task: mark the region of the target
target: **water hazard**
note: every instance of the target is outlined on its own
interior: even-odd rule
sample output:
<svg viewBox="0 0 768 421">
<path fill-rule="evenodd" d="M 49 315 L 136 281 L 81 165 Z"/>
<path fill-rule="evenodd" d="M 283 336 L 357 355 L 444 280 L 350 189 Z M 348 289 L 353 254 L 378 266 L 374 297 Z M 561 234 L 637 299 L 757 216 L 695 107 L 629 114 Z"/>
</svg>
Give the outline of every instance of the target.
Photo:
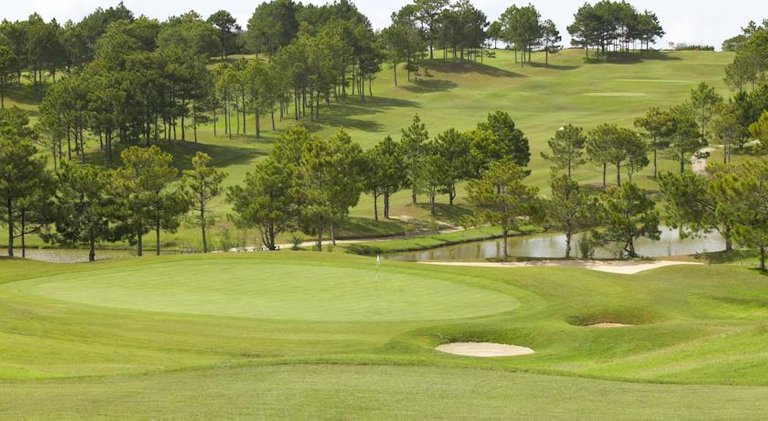
<svg viewBox="0 0 768 421">
<path fill-rule="evenodd" d="M 655 241 L 645 238 L 637 240 L 635 245 L 637 253 L 644 257 L 664 257 L 686 255 L 724 250 L 725 246 L 723 238 L 717 233 L 713 233 L 697 238 L 680 239 L 678 229 L 662 229 L 661 240 Z M 503 257 L 503 243 L 501 239 L 448 246 L 434 249 L 414 252 L 395 253 L 387 257 L 395 260 L 410 261 L 465 261 L 480 260 Z M 565 236 L 561 234 L 539 234 L 530 236 L 510 237 L 508 247 L 510 256 L 517 257 L 546 258 L 562 258 L 565 254 Z M 619 254 L 619 247 L 615 245 L 608 245 L 604 247 L 598 247 L 595 251 L 595 258 L 616 258 Z M 576 235 L 572 240 L 572 257 L 580 257 L 577 245 L 581 235 Z"/>
</svg>

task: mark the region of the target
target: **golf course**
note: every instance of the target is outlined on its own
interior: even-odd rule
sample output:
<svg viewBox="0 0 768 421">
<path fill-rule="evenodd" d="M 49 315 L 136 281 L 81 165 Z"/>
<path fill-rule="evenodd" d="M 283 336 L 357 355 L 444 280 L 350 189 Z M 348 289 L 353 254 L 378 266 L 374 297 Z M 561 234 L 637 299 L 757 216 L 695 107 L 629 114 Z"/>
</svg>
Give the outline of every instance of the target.
<svg viewBox="0 0 768 421">
<path fill-rule="evenodd" d="M 768 290 L 764 275 L 739 265 L 692 265 L 666 267 L 627 276 L 571 267 L 478 268 L 444 267 L 385 261 L 378 267 L 374 259 L 324 253 L 289 252 L 163 257 L 67 265 L 18 260 L 1 262 L 0 281 L 0 413 L 9 418 L 28 418 L 157 417 L 365 417 L 589 417 L 598 414 L 617 418 L 692 417 L 703 413 L 716 418 L 756 418 L 768 410 L 766 298 Z M 514 357 L 480 358 L 449 355 L 434 350 L 438 345 L 457 342 L 498 343 L 529 347 L 535 354 Z M 626 326 L 604 328 L 592 326 L 612 322 Z"/>
<path fill-rule="evenodd" d="M 158 17 L 149 9 L 133 12 L 122 2 L 72 16 L 0 17 L 0 421 L 22 419 L 762 419 L 768 412 L 768 22 L 744 19 L 742 30 L 705 25 L 698 5 L 690 4 L 690 22 L 672 21 L 669 4 L 650 9 L 612 0 L 568 6 L 567 22 L 551 8 L 485 2 L 486 12 L 469 1 L 417 0 L 372 9 L 371 2 L 271 0 L 250 5 L 247 19 L 237 3 Z M 723 39 L 716 45 L 683 42 L 684 25 L 703 26 Z M 168 3 L 177 12 L 194 6 Z"/>
</svg>

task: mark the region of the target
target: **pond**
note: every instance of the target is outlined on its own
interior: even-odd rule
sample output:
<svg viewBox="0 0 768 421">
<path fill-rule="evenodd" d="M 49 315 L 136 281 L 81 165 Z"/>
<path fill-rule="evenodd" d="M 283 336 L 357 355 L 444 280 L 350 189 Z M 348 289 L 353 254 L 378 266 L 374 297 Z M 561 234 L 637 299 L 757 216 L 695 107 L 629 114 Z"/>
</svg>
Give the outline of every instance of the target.
<svg viewBox="0 0 768 421">
<path fill-rule="evenodd" d="M 724 250 L 724 239 L 717 233 L 713 233 L 697 238 L 680 239 L 678 229 L 663 228 L 660 241 L 655 241 L 643 238 L 636 241 L 635 246 L 639 255 L 645 257 L 664 257 L 686 255 Z M 499 239 L 486 241 L 461 244 L 414 252 L 394 253 L 386 257 L 394 260 L 409 261 L 473 261 L 503 257 L 503 241 Z M 537 234 L 537 235 L 510 237 L 508 245 L 509 255 L 513 257 L 552 258 L 563 258 L 565 253 L 565 236 L 561 234 Z M 614 258 L 618 256 L 618 246 L 612 245 L 596 248 L 595 258 Z M 572 257 L 578 257 L 578 242 L 582 235 L 575 235 L 572 241 Z"/>
</svg>

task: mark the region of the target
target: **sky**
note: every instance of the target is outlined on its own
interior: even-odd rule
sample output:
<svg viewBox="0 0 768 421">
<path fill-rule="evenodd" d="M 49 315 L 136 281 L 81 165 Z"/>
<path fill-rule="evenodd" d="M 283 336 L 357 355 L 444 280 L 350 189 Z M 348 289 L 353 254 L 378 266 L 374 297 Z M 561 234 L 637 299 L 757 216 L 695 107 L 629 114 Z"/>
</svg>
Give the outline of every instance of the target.
<svg viewBox="0 0 768 421">
<path fill-rule="evenodd" d="M 628 0 L 639 10 L 651 10 L 657 14 L 667 34 L 656 47 L 667 47 L 670 42 L 679 43 L 712 45 L 719 48 L 723 40 L 740 33 L 740 29 L 751 20 L 759 22 L 768 17 L 768 0 L 731 0 L 725 1 L 703 0 Z M 144 15 L 162 20 L 172 15 L 177 15 L 193 9 L 205 17 L 222 8 L 230 11 L 244 28 L 256 5 L 264 0 L 247 1 L 237 0 L 124 0 L 125 5 L 137 15 Z M 47 20 L 55 18 L 61 22 L 71 19 L 77 21 L 98 7 L 106 8 L 117 4 L 120 0 L 1 0 L 0 18 L 12 20 L 23 19 L 36 11 Z M 544 19 L 552 19 L 560 30 L 567 45 L 569 39 L 565 27 L 571 23 L 575 11 L 585 0 L 530 0 L 537 8 Z M 392 12 L 407 4 L 411 0 L 356 0 L 357 7 L 372 21 L 375 28 L 387 27 Z M 496 19 L 511 4 L 526 5 L 529 1 L 472 0 L 473 4 L 487 14 L 490 20 Z M 302 0 L 306 3 L 324 4 L 325 0 Z"/>
</svg>

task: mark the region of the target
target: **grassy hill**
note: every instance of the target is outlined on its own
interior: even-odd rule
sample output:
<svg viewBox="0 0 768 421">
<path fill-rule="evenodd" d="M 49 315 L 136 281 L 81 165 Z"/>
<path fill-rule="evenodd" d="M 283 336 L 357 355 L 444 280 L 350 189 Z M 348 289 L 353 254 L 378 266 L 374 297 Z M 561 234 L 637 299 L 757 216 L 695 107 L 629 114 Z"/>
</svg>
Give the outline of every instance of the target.
<svg viewBox="0 0 768 421">
<path fill-rule="evenodd" d="M 147 258 L 75 266 L 0 259 L 0 413 L 13 417 L 209 417 L 217 416 L 442 418 L 534 416 L 593 417 L 598 414 L 622 418 L 689 417 L 747 418 L 767 411 L 766 277 L 748 269 L 729 265 L 668 267 L 634 275 L 618 275 L 573 268 L 447 268 L 386 261 L 378 270 L 370 258 L 304 252 Z M 497 342 L 531 347 L 535 355 L 489 359 L 452 356 L 434 351 L 436 345 L 458 341 Z M 586 326 L 601 321 L 635 325 L 611 330 Z"/>
<path fill-rule="evenodd" d="M 308 124 L 311 130 L 321 136 L 329 136 L 342 127 L 367 148 L 389 135 L 399 138 L 400 129 L 408 125 L 414 113 L 419 113 L 432 135 L 453 127 L 460 130 L 471 129 L 493 110 L 508 111 L 530 140 L 532 157 L 530 182 L 546 190 L 549 174 L 548 163 L 539 156 L 547 147 L 547 141 L 559 127 L 568 123 L 590 128 L 605 122 L 631 126 L 634 119 L 652 106 L 666 107 L 684 101 L 692 88 L 702 81 L 714 86 L 725 96 L 730 95 L 723 82 L 725 65 L 732 61 L 732 53 L 706 52 L 675 52 L 651 54 L 638 62 L 585 64 L 581 50 L 567 50 L 550 58 L 550 67 L 543 66 L 543 56 L 533 54 L 534 66 L 522 67 L 514 62 L 514 54 L 508 51 L 496 51 L 496 58 L 488 58 L 482 63 L 435 62 L 407 81 L 404 69 L 399 69 L 400 86 L 394 87 L 391 69 L 386 66 L 373 82 L 373 97 L 363 102 L 351 96 L 344 104 L 332 104 L 330 108 L 321 108 L 321 122 Z M 226 184 L 238 184 L 255 162 L 264 158 L 281 130 L 296 123 L 291 118 L 279 123 L 277 134 L 270 131 L 267 117 L 262 123 L 264 138 L 258 140 L 253 137 L 253 116 L 248 116 L 246 136 L 224 137 L 220 126 L 219 137 L 214 137 L 212 127 L 204 127 L 199 131 L 200 143 L 166 146 L 180 166 L 186 166 L 197 149 L 214 156 L 215 164 L 230 172 Z M 351 214 L 354 219 L 342 231 L 342 236 L 362 236 L 403 233 L 402 224 L 392 222 L 373 224 L 372 199 L 365 195 Z M 426 206 L 411 206 L 408 191 L 393 196 L 392 215 L 431 220 Z M 460 188 L 457 208 L 447 207 L 447 197 L 439 197 L 438 220 L 453 222 L 468 211 L 461 208 L 463 193 Z M 196 233 L 184 227 L 180 233 L 164 235 L 165 241 L 176 246 L 193 245 L 197 242 Z M 601 176 L 599 168 L 587 165 L 575 171 L 575 179 L 584 183 L 599 183 Z M 35 111 L 34 96 L 25 89 L 12 96 L 25 108 Z M 634 179 L 646 188 L 657 188 L 649 167 Z M 662 170 L 676 168 L 672 161 L 661 160 Z M 219 203 L 217 209 L 222 217 L 229 210 L 227 204 Z M 222 231 L 229 226 L 225 218 L 219 217 Z M 92 159 L 101 163 L 101 157 L 94 152 Z"/>
</svg>

